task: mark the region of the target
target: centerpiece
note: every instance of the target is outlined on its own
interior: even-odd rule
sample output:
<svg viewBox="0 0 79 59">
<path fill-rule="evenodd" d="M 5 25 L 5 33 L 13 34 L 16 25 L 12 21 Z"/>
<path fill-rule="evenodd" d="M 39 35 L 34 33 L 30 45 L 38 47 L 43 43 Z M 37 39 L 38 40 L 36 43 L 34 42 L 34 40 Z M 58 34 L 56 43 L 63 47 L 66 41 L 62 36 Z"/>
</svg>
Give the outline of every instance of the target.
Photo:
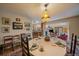
<svg viewBox="0 0 79 59">
<path fill-rule="evenodd" d="M 46 41 L 50 41 L 50 37 L 48 35 L 48 31 L 45 31 L 45 36 L 44 40 Z"/>
<path fill-rule="evenodd" d="M 50 41 L 50 37 L 48 36 L 47 36 L 43 39 L 46 41 Z"/>
</svg>

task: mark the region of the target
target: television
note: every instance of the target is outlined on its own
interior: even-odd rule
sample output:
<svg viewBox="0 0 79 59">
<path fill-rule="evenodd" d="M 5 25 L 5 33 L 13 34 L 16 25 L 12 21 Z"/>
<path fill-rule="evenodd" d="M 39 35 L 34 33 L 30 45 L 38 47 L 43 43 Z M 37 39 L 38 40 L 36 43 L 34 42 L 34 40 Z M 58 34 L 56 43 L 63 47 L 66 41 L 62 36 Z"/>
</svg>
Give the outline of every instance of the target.
<svg viewBox="0 0 79 59">
<path fill-rule="evenodd" d="M 53 29 L 51 30 L 48 31 L 50 32 L 54 32 Z"/>
</svg>

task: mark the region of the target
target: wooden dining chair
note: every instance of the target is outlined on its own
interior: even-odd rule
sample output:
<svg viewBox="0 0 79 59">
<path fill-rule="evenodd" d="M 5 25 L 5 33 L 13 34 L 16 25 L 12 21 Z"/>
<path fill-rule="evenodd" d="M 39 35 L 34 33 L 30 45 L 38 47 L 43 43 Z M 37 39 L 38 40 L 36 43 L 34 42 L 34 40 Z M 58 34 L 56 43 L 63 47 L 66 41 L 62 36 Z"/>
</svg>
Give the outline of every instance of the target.
<svg viewBox="0 0 79 59">
<path fill-rule="evenodd" d="M 24 34 L 21 34 L 21 39 L 22 51 L 22 55 L 25 56 L 32 56 L 29 51 L 29 47 L 28 36 L 27 38 L 26 34 L 22 33 Z"/>
<path fill-rule="evenodd" d="M 75 38 L 73 47 L 72 56 L 75 56 L 76 47 L 77 41 L 77 35 L 75 35 Z"/>
<path fill-rule="evenodd" d="M 66 49 L 66 56 L 71 56 L 72 55 L 73 47 L 73 43 L 74 37 L 74 33 L 72 33 L 71 40 L 70 49 L 68 46 Z"/>
<path fill-rule="evenodd" d="M 13 37 L 13 41 L 15 49 L 16 51 L 16 47 L 20 47 L 21 46 L 21 42 L 20 35 L 14 35 Z"/>
<path fill-rule="evenodd" d="M 72 37 L 71 41 L 70 52 L 72 54 L 73 43 L 74 37 L 74 33 L 72 33 Z"/>
<path fill-rule="evenodd" d="M 13 51 L 14 51 L 13 42 L 13 37 L 11 36 L 4 36 L 3 38 L 4 42 L 3 47 L 3 54 L 5 50 L 10 49 Z"/>
<path fill-rule="evenodd" d="M 75 56 L 76 47 L 77 41 L 77 35 L 72 34 L 71 46 L 70 50 L 71 51 L 67 53 L 66 56 Z M 75 38 L 74 39 L 74 37 L 75 37 Z"/>
</svg>

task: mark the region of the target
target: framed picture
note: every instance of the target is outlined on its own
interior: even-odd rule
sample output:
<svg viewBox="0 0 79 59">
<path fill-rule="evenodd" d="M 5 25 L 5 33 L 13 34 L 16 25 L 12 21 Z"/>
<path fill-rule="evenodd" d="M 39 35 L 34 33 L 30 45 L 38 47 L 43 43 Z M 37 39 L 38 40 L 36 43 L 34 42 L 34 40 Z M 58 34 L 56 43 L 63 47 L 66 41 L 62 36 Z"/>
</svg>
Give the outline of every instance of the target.
<svg viewBox="0 0 79 59">
<path fill-rule="evenodd" d="M 20 22 L 20 18 L 16 18 L 16 21 Z"/>
<path fill-rule="evenodd" d="M 12 26 L 13 24 L 13 29 L 23 29 L 23 27 L 22 23 L 18 22 L 13 22 Z"/>
<path fill-rule="evenodd" d="M 10 31 L 10 27 L 2 27 L 1 30 L 2 33 L 9 33 Z"/>
<path fill-rule="evenodd" d="M 30 23 L 26 22 L 24 24 L 25 27 L 30 27 Z"/>
<path fill-rule="evenodd" d="M 10 18 L 4 17 L 2 17 L 2 24 L 5 25 L 10 25 Z"/>
<path fill-rule="evenodd" d="M 30 27 L 26 27 L 27 32 L 29 29 L 30 31 Z"/>
</svg>

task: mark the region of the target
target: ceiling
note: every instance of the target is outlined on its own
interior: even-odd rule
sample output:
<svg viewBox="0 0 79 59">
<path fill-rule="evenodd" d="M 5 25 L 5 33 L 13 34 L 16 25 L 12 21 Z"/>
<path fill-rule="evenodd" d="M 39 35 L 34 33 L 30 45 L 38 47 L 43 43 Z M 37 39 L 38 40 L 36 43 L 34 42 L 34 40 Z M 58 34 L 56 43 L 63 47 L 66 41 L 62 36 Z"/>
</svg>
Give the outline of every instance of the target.
<svg viewBox="0 0 79 59">
<path fill-rule="evenodd" d="M 3 4 L 4 3 L 0 4 L 0 9 L 8 10 L 9 11 L 19 14 L 23 15 L 27 17 L 32 20 L 36 21 L 37 19 L 39 21 L 41 17 L 41 15 L 44 10 L 44 4 L 36 3 L 11 3 L 7 4 L 9 3 Z M 48 13 L 51 18 L 51 20 L 55 20 L 60 18 L 69 17 L 70 16 L 79 15 L 79 4 L 77 3 L 51 3 L 53 4 L 49 4 L 47 8 L 48 9 Z"/>
</svg>

